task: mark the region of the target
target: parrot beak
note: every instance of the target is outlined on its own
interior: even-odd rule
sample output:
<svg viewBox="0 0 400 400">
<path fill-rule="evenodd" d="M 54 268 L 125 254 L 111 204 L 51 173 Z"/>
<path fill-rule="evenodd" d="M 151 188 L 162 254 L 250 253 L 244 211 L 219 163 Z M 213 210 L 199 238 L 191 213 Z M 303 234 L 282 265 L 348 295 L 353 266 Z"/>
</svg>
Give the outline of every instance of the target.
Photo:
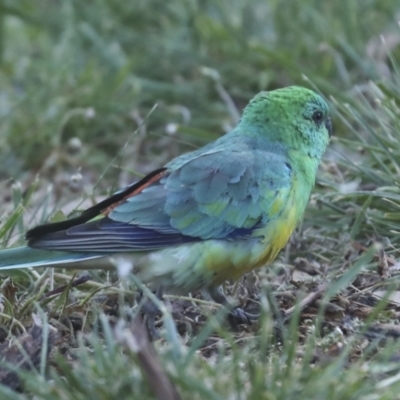
<svg viewBox="0 0 400 400">
<path fill-rule="evenodd" d="M 328 118 L 325 123 L 325 126 L 328 131 L 329 135 L 330 138 L 332 134 L 332 123 L 331 118 Z"/>
</svg>

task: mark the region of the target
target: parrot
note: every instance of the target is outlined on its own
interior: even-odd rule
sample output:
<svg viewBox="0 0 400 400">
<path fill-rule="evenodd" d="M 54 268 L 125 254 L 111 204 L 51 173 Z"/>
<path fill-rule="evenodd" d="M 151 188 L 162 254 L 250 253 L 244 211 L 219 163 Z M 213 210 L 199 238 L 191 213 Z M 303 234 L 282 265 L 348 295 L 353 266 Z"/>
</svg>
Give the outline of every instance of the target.
<svg viewBox="0 0 400 400">
<path fill-rule="evenodd" d="M 26 233 L 27 246 L 0 250 L 0 273 L 12 269 L 46 266 L 72 268 L 79 263 L 119 254 L 132 261 L 132 271 L 146 286 L 184 294 L 198 290 L 207 290 L 218 303 L 227 303 L 219 288 L 226 280 L 236 280 L 248 272 L 271 263 L 286 244 L 303 215 L 315 183 L 318 166 L 332 136 L 332 125 L 327 102 L 315 91 L 299 86 L 291 86 L 258 93 L 244 109 L 237 126 L 224 135 L 203 147 L 177 157 L 162 167 L 82 212 L 79 216 L 62 221 L 37 226 Z"/>
</svg>

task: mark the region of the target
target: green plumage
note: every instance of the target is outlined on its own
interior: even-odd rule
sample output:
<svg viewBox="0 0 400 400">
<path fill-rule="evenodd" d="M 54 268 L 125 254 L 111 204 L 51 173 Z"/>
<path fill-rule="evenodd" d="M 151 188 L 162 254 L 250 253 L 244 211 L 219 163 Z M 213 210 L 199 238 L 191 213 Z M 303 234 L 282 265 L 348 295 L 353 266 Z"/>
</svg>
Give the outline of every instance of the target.
<svg viewBox="0 0 400 400">
<path fill-rule="evenodd" d="M 247 271 L 271 261 L 285 244 L 303 214 L 313 186 L 319 162 L 328 144 L 331 130 L 328 108 L 324 100 L 314 92 L 300 87 L 289 87 L 269 92 L 263 92 L 254 97 L 246 108 L 237 127 L 214 142 L 202 148 L 174 159 L 163 168 L 89 210 L 82 217 L 64 224 L 44 226 L 28 233 L 29 245 L 41 249 L 68 251 L 76 254 L 61 256 L 64 260 L 95 257 L 122 252 L 137 254 L 133 270 L 145 281 L 184 291 L 218 285 L 225 279 L 238 277 Z M 0 268 L 10 267 L 10 254 L 0 253 Z M 42 264 L 48 265 L 59 263 L 60 254 L 53 263 L 50 251 Z M 12 263 L 13 267 L 32 266 L 24 249 L 25 263 Z M 96 218 L 90 222 L 85 215 Z"/>
</svg>

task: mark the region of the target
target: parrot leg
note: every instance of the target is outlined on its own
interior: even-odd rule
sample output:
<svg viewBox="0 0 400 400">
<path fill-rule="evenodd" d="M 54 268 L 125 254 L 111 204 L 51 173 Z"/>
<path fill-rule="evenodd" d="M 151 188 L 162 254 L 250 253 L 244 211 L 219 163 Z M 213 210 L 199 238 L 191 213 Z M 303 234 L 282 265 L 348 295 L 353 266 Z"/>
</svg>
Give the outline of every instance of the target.
<svg viewBox="0 0 400 400">
<path fill-rule="evenodd" d="M 239 307 L 233 307 L 223 292 L 222 287 L 215 287 L 208 290 L 209 295 L 215 302 L 224 306 L 229 310 L 228 319 L 229 323 L 235 328 L 238 324 L 250 324 L 258 319 L 259 315 L 252 314 L 245 311 Z"/>
<path fill-rule="evenodd" d="M 160 310 L 156 304 L 152 301 L 150 299 L 146 299 L 143 303 L 141 309 L 142 313 L 145 318 L 145 323 L 151 340 L 157 340 L 160 336 L 157 330 L 155 325 L 156 317 L 160 315 Z M 155 296 L 162 302 L 163 294 L 163 289 L 161 285 L 156 289 Z M 140 297 L 144 296 L 141 292 Z"/>
<path fill-rule="evenodd" d="M 228 321 L 233 328 L 236 328 L 240 324 L 250 324 L 258 319 L 260 315 L 249 313 L 239 307 L 233 307 L 223 292 L 222 287 L 214 287 L 207 290 L 207 294 L 217 303 L 222 305 L 229 311 L 228 316 Z M 160 315 L 160 311 L 157 305 L 149 299 L 145 300 L 140 299 L 138 299 L 144 301 L 141 307 L 141 311 L 144 317 L 146 326 L 151 340 L 157 340 L 160 336 L 155 326 L 156 318 Z M 155 294 L 160 301 L 162 301 L 164 291 L 161 285 L 156 290 Z M 143 295 L 141 292 L 140 298 Z"/>
</svg>

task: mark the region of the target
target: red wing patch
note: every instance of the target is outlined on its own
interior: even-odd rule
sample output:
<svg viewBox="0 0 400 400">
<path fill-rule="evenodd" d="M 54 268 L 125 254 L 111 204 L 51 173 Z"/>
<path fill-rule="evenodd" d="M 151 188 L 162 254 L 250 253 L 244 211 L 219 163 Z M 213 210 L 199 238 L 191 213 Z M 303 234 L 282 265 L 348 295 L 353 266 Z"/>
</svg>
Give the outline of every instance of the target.
<svg viewBox="0 0 400 400">
<path fill-rule="evenodd" d="M 166 170 L 164 170 L 155 175 L 141 185 L 141 186 L 137 187 L 118 201 L 108 206 L 108 207 L 101 211 L 101 212 L 104 216 L 108 216 L 108 214 L 112 211 L 119 205 L 125 201 L 129 198 L 135 196 L 139 194 L 146 188 L 155 182 L 159 180 L 166 174 Z"/>
</svg>

